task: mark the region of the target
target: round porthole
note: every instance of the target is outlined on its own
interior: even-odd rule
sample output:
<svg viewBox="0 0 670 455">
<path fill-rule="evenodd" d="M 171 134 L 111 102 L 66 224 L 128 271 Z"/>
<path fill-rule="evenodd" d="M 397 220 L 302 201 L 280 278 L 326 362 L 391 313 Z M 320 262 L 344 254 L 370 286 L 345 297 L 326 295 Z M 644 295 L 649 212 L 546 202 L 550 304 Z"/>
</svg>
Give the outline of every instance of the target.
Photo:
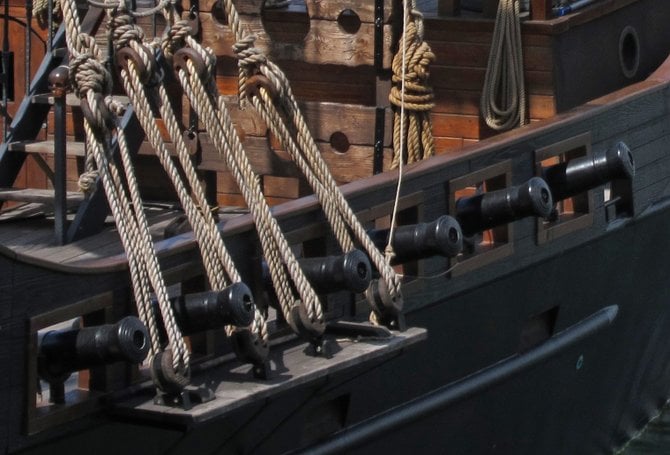
<svg viewBox="0 0 670 455">
<path fill-rule="evenodd" d="M 619 45 L 619 55 L 621 68 L 625 77 L 630 78 L 634 78 L 637 74 L 640 62 L 640 44 L 638 35 L 636 29 L 631 26 L 627 26 L 623 30 L 620 36 Z"/>
</svg>

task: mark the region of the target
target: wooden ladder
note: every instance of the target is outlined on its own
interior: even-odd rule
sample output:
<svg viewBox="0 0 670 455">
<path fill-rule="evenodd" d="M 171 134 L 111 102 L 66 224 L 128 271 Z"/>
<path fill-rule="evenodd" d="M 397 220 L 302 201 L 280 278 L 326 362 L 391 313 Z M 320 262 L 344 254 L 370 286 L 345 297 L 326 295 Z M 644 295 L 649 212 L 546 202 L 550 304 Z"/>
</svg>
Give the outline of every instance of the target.
<svg viewBox="0 0 670 455">
<path fill-rule="evenodd" d="M 110 210 L 100 180 L 87 197 L 79 193 L 66 191 L 66 156 L 85 156 L 85 145 L 79 142 L 65 142 L 65 126 L 66 106 L 77 108 L 80 102 L 73 94 L 57 98 L 49 90 L 49 77 L 53 70 L 67 61 L 64 25 L 54 36 L 51 50 L 46 53 L 41 64 L 32 81 L 28 93 L 21 103 L 10 126 L 7 138 L 0 146 L 0 208 L 5 201 L 26 202 L 37 202 L 53 207 L 55 240 L 59 244 L 65 244 L 100 232 Z M 37 189 L 32 188 L 19 190 L 12 187 L 28 155 L 32 157 L 53 184 L 53 190 Z M 126 131 L 130 150 L 136 153 L 140 146 L 144 135 L 134 114 L 133 109 L 129 107 L 120 121 L 120 127 Z M 98 27 L 103 16 L 103 10 L 91 6 L 82 22 L 82 31 L 92 33 Z M 36 140 L 44 122 L 52 108 L 54 112 L 54 136 L 52 140 Z M 77 209 L 73 220 L 68 223 L 67 212 Z M 44 159 L 48 155 L 53 155 L 53 170 Z M 118 144 L 113 140 L 114 159 L 118 159 Z"/>
</svg>

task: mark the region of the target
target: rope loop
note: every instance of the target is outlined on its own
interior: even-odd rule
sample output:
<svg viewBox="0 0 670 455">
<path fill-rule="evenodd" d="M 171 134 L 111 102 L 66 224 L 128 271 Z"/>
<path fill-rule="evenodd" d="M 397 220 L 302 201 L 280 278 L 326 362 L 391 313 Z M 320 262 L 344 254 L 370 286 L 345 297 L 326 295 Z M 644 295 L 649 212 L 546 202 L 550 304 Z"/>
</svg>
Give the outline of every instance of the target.
<svg viewBox="0 0 670 455">
<path fill-rule="evenodd" d="M 486 124 L 491 128 L 497 131 L 504 131 L 526 123 L 526 94 L 523 67 L 523 61 L 518 0 L 501 0 L 499 4 L 486 73 L 480 104 L 480 108 Z"/>
</svg>

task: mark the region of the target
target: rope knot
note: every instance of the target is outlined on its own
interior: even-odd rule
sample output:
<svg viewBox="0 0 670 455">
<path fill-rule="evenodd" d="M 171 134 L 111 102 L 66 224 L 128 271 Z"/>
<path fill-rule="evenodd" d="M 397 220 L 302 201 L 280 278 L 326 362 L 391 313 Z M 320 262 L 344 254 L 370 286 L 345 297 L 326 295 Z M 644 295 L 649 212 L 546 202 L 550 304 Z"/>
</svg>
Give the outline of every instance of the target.
<svg viewBox="0 0 670 455">
<path fill-rule="evenodd" d="M 240 67 L 249 75 L 254 73 L 258 66 L 266 63 L 267 59 L 260 49 L 253 47 L 256 39 L 256 35 L 248 35 L 234 44 L 233 46 L 233 50 L 238 58 Z"/>
<path fill-rule="evenodd" d="M 412 9 L 407 16 L 409 20 L 404 33 L 400 40 L 401 49 L 395 55 L 392 64 L 393 73 L 392 80 L 393 84 L 389 97 L 390 102 L 394 107 L 394 156 L 392 168 L 398 167 L 401 158 L 409 163 L 424 159 L 434 154 L 434 143 L 432 135 L 432 127 L 429 112 L 434 106 L 434 96 L 432 88 L 428 84 L 428 79 L 430 74 L 429 65 L 435 61 L 435 55 L 428 44 L 423 39 L 423 16 L 418 10 Z"/>
<path fill-rule="evenodd" d="M 81 192 L 86 194 L 90 193 L 93 189 L 96 183 L 100 173 L 96 170 L 94 171 L 88 171 L 83 173 L 79 176 L 78 183 L 78 187 Z"/>
<path fill-rule="evenodd" d="M 176 51 L 185 46 L 187 37 L 191 35 L 192 28 L 188 20 L 178 20 L 170 26 L 166 35 L 161 43 L 161 47 L 164 54 L 167 58 L 171 58 Z"/>
<path fill-rule="evenodd" d="M 88 90 L 95 93 L 108 94 L 112 92 L 112 81 L 111 77 L 102 63 L 100 63 L 91 53 L 83 53 L 73 58 L 70 64 L 70 86 L 73 88 L 74 92 L 79 98 L 86 97 Z"/>
</svg>

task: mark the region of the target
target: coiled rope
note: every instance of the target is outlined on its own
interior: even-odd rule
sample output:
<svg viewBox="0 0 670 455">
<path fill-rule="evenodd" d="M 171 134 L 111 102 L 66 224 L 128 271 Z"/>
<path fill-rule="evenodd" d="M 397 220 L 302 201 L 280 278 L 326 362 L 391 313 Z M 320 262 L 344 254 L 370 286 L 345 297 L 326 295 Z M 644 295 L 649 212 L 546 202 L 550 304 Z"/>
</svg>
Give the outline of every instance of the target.
<svg viewBox="0 0 670 455">
<path fill-rule="evenodd" d="M 400 39 L 400 51 L 395 55 L 392 63 L 393 83 L 389 97 L 394 113 L 393 139 L 394 153 L 392 169 L 399 167 L 401 159 L 405 163 L 412 163 L 434 155 L 434 143 L 430 113 L 434 105 L 434 96 L 432 88 L 428 84 L 429 66 L 436 58 L 430 47 L 424 40 L 423 15 L 416 8 L 415 0 L 410 0 L 404 7 L 403 33 Z"/>
<path fill-rule="evenodd" d="M 519 0 L 500 0 L 494 30 L 480 106 L 483 118 L 489 127 L 498 131 L 503 131 L 526 123 L 526 95 L 523 68 L 523 61 L 519 14 Z"/>
</svg>

